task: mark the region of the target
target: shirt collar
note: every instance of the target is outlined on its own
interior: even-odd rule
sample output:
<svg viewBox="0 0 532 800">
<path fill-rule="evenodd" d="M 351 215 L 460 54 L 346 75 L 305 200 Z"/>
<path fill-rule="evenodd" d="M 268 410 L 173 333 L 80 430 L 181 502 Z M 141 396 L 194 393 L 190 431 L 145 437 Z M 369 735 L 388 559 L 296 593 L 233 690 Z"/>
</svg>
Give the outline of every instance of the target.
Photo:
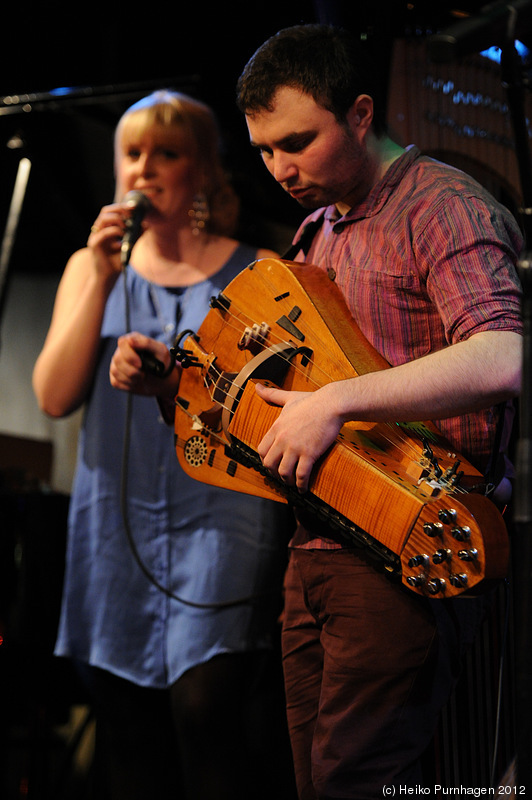
<svg viewBox="0 0 532 800">
<path fill-rule="evenodd" d="M 333 204 L 325 209 L 324 218 L 334 224 L 339 221 L 346 222 L 371 217 L 380 211 L 396 188 L 411 165 L 420 155 L 420 149 L 413 144 L 405 148 L 405 152 L 392 163 L 381 180 L 374 186 L 366 197 L 359 203 L 351 208 L 345 215 L 341 215 Z"/>
</svg>

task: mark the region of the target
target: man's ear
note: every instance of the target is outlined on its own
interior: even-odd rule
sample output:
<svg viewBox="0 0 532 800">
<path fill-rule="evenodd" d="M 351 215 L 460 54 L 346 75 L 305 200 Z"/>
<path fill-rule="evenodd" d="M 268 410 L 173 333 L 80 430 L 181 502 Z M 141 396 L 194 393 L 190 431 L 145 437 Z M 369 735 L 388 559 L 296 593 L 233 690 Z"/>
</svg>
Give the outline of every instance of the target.
<svg viewBox="0 0 532 800">
<path fill-rule="evenodd" d="M 373 99 L 368 95 L 359 95 L 347 113 L 347 121 L 353 129 L 359 129 L 359 133 L 367 131 L 372 123 L 373 117 Z"/>
</svg>

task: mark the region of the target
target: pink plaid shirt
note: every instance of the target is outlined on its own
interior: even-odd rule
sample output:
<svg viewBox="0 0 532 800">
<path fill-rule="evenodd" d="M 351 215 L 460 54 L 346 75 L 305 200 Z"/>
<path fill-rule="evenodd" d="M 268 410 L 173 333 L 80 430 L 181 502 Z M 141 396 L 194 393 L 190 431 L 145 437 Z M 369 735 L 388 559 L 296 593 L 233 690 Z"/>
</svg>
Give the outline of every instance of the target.
<svg viewBox="0 0 532 800">
<path fill-rule="evenodd" d="M 341 217 L 334 206 L 314 212 L 304 224 L 323 215 L 323 223 L 313 240 L 306 258 L 301 252 L 295 259 L 315 264 L 325 270 L 333 270 L 351 313 L 365 336 L 390 364 L 398 365 L 433 352 L 485 330 L 507 330 L 521 332 L 521 289 L 515 266 L 522 244 L 519 228 L 513 216 L 468 175 L 420 154 L 412 145 L 391 167 L 362 203 Z M 490 455 L 496 424 L 495 409 L 435 422 L 443 433 L 463 455 L 482 469 Z"/>
</svg>

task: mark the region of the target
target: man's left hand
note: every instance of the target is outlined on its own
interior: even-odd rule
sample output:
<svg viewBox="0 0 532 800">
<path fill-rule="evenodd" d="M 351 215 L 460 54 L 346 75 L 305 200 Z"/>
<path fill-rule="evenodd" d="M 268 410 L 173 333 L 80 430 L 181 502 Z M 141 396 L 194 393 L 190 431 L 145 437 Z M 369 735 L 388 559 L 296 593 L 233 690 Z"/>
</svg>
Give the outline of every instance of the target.
<svg viewBox="0 0 532 800">
<path fill-rule="evenodd" d="M 327 386 L 313 392 L 286 391 L 257 384 L 256 389 L 261 398 L 270 404 L 283 407 L 281 413 L 259 444 L 258 451 L 265 467 L 275 476 L 302 492 L 308 489 L 312 468 L 317 460 L 335 440 L 343 423 L 331 410 L 331 406 L 327 401 Z"/>
</svg>

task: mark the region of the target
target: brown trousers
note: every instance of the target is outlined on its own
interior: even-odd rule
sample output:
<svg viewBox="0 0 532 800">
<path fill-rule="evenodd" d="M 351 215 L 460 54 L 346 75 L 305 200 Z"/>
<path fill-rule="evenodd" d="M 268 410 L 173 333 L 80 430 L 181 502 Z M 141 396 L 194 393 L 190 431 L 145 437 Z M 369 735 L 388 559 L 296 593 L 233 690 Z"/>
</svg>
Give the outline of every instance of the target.
<svg viewBox="0 0 532 800">
<path fill-rule="evenodd" d="M 415 787 L 423 783 L 419 761 L 432 738 L 440 712 L 458 676 L 464 647 L 471 643 L 484 615 L 485 599 L 425 600 L 392 580 L 351 550 L 311 550 L 293 549 L 286 577 L 286 591 L 282 641 L 288 721 L 300 800 L 330 800 L 340 798 L 363 800 L 381 799 L 392 786 L 398 796 L 400 786 Z"/>
</svg>

